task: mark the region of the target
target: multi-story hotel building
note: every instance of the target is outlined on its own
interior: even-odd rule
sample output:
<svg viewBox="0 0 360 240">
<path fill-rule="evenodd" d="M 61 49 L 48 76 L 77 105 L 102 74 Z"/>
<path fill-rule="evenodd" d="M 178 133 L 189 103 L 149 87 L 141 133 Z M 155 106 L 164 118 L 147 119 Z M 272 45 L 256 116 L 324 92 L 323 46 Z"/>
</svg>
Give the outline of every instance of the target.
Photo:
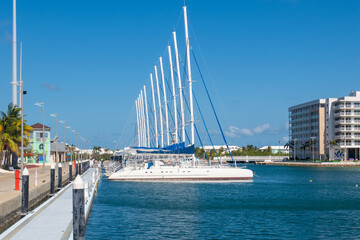
<svg viewBox="0 0 360 240">
<path fill-rule="evenodd" d="M 296 158 L 303 159 L 314 157 L 316 159 L 344 159 L 349 160 L 354 159 L 359 159 L 360 139 L 360 91 L 355 91 L 344 97 L 336 98 L 321 99 L 297 105 L 289 108 L 289 138 L 294 144 L 294 148 L 291 154 L 292 156 L 296 155 Z M 307 145 L 306 149 L 303 148 Z"/>
</svg>

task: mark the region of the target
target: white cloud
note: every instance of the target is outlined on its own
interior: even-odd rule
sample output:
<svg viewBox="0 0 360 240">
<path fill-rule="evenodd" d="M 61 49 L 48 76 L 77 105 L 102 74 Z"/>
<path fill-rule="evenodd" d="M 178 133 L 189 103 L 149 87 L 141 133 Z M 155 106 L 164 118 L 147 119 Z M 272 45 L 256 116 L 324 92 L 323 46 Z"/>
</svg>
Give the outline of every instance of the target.
<svg viewBox="0 0 360 240">
<path fill-rule="evenodd" d="M 283 139 L 283 141 L 288 142 L 289 141 L 289 137 L 285 136 L 281 139 Z"/>
<path fill-rule="evenodd" d="M 267 123 L 256 127 L 255 127 L 253 131 L 255 132 L 253 133 L 259 134 L 266 130 L 267 129 L 271 128 L 270 127 L 270 124 Z"/>
<path fill-rule="evenodd" d="M 239 132 L 244 135 L 251 136 L 255 135 L 254 134 L 250 129 L 244 128 L 242 130 L 241 128 Z"/>
<path fill-rule="evenodd" d="M 267 123 L 262 125 L 257 126 L 253 129 L 245 128 L 239 129 L 239 128 L 231 125 L 227 131 L 225 131 L 225 135 L 228 137 L 237 138 L 235 137 L 248 136 L 252 136 L 256 134 L 260 134 L 264 132 L 266 130 L 270 128 L 270 124 Z"/>
</svg>

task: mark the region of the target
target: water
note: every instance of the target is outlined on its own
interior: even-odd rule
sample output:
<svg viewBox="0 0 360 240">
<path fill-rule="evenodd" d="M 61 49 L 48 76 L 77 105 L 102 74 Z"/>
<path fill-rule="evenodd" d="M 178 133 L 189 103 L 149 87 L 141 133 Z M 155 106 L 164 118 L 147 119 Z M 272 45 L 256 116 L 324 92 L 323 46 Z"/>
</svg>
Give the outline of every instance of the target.
<svg viewBox="0 0 360 240">
<path fill-rule="evenodd" d="M 270 166 L 251 166 L 247 167 L 255 172 L 254 182 L 250 183 L 165 183 L 117 182 L 107 181 L 104 176 L 98 188 L 98 193 L 94 202 L 86 230 L 86 239 L 360 239 L 360 168 L 313 168 Z"/>
</svg>

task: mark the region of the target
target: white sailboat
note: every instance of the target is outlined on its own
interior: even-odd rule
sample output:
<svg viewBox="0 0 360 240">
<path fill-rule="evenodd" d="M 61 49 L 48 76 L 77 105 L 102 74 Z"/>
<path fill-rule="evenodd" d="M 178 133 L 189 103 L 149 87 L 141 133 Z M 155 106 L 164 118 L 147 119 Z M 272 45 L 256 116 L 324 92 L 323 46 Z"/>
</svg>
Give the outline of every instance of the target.
<svg viewBox="0 0 360 240">
<path fill-rule="evenodd" d="M 156 66 L 154 67 L 158 100 L 158 104 L 160 124 L 160 133 L 161 141 L 159 144 L 158 135 L 155 96 L 152 74 L 150 74 L 155 127 L 155 146 L 150 149 L 150 141 L 147 110 L 147 104 L 145 88 L 136 101 L 138 138 L 137 147 L 127 148 L 122 151 L 120 157 L 123 167 L 113 173 L 110 173 L 108 179 L 118 181 L 160 181 L 164 182 L 177 181 L 216 181 L 214 182 L 232 181 L 241 182 L 253 180 L 253 173 L 251 170 L 237 167 L 233 167 L 220 165 L 215 165 L 207 166 L 195 158 L 194 150 L 195 136 L 195 127 L 193 105 L 193 100 L 192 81 L 190 59 L 190 43 L 188 33 L 187 13 L 186 6 L 183 7 L 185 28 L 187 76 L 188 80 L 189 100 L 190 124 L 191 128 L 190 145 L 185 146 L 185 128 L 184 105 L 182 86 L 180 79 L 179 57 L 175 31 L 173 34 L 177 77 L 179 81 L 179 85 L 181 129 L 181 137 L 178 138 L 178 132 L 177 119 L 175 122 L 175 129 L 173 142 L 170 146 L 170 138 L 167 102 L 162 59 L 160 56 L 160 63 L 161 77 L 163 88 L 165 113 L 166 131 L 163 130 L 162 111 L 158 75 Z M 175 92 L 175 88 L 170 47 L 168 46 L 172 86 L 172 96 L 174 100 L 174 111 L 177 115 L 177 110 Z M 164 134 L 166 134 L 166 140 L 167 146 L 164 148 Z M 177 139 L 181 139 L 179 144 Z M 158 145 L 162 146 L 159 149 Z"/>
</svg>

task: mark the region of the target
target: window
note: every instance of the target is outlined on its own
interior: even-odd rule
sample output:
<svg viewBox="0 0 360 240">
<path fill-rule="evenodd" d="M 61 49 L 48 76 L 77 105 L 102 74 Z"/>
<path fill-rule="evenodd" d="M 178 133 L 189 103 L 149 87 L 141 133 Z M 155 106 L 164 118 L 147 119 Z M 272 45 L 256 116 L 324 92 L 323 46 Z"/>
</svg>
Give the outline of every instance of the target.
<svg viewBox="0 0 360 240">
<path fill-rule="evenodd" d="M 44 149 L 42 142 L 39 146 L 39 149 L 42 150 L 43 150 L 43 147 Z"/>
</svg>

